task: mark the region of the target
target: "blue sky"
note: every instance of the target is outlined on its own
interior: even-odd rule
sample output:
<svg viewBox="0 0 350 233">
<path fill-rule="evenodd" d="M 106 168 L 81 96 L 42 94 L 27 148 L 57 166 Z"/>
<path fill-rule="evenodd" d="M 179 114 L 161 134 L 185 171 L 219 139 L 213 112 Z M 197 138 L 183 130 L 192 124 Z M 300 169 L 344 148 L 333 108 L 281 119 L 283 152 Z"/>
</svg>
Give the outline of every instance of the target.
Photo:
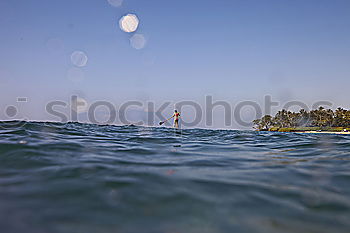
<svg viewBox="0 0 350 233">
<path fill-rule="evenodd" d="M 348 97 L 350 82 L 350 1 L 344 0 L 209 0 L 196 1 L 186 0 L 169 1 L 165 0 L 124 0 L 122 7 L 112 7 L 107 0 L 62 0 L 58 1 L 36 0 L 1 0 L 0 5 L 0 106 L 3 111 L 9 104 L 17 106 L 21 115 L 34 120 L 44 120 L 48 117 L 44 110 L 47 102 L 53 100 L 68 100 L 70 95 L 77 94 L 89 102 L 101 99 L 111 101 L 117 105 L 126 100 L 148 100 L 160 103 L 166 100 L 174 102 L 184 100 L 193 100 L 203 104 L 206 95 L 212 95 L 215 100 L 225 100 L 233 104 L 243 100 L 251 100 L 261 102 L 265 95 L 271 95 L 274 100 L 279 101 L 299 100 L 309 104 L 319 100 L 328 100 L 333 102 L 335 107 L 342 106 L 349 109 Z M 79 82 L 72 82 L 66 75 L 74 67 L 70 59 L 71 54 L 76 50 L 85 52 L 89 59 L 87 65 L 79 69 L 84 75 L 84 79 Z M 119 18 L 130 13 L 136 14 L 140 21 L 139 29 L 134 33 L 123 32 L 119 27 Z M 146 46 L 142 49 L 138 50 L 130 46 L 129 38 L 136 33 L 141 34 L 146 38 Z M 27 97 L 29 102 L 25 104 L 16 103 L 17 97 Z M 221 126 L 220 114 L 218 114 L 217 127 Z M 2 111 L 0 115 L 1 119 L 7 118 Z"/>
</svg>

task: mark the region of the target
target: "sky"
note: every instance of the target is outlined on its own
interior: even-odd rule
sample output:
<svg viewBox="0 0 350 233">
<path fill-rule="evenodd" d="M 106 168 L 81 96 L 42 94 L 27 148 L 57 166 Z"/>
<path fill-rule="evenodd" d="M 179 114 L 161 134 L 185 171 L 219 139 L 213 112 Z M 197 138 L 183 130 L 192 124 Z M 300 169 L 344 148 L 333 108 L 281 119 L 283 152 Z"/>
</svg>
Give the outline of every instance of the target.
<svg viewBox="0 0 350 233">
<path fill-rule="evenodd" d="M 109 101 L 118 108 L 127 101 L 134 100 L 144 103 L 153 102 L 156 107 L 167 101 L 171 103 L 164 111 L 165 117 L 172 113 L 175 103 L 182 101 L 195 101 L 204 109 L 206 96 L 212 96 L 214 101 L 225 101 L 232 106 L 232 111 L 241 101 L 253 101 L 263 106 L 265 96 L 271 96 L 272 100 L 279 102 L 271 111 L 278 111 L 287 101 L 300 101 L 311 107 L 316 101 L 329 101 L 334 109 L 340 106 L 349 109 L 350 65 L 350 0 L 176 0 L 114 0 L 122 5 L 117 7 L 110 4 L 111 0 L 62 0 L 58 1 L 38 0 L 0 0 L 0 120 L 18 119 L 39 120 L 61 120 L 47 113 L 44 106 L 53 101 L 64 101 L 68 103 L 72 95 L 76 95 L 89 105 L 98 100 Z M 224 125 L 224 109 L 218 106 L 214 111 L 213 125 L 205 125 L 205 118 L 197 127 L 220 128 L 246 128 L 233 120 L 231 125 Z M 122 17 L 129 14 L 137 15 L 139 22 L 136 32 L 126 32 L 121 29 L 119 22 Z M 145 107 L 136 107 L 130 118 L 135 121 L 146 116 L 148 111 Z M 183 119 L 189 121 L 196 117 L 192 107 L 183 107 Z M 254 119 L 254 111 L 248 107 L 241 113 L 247 122 Z M 73 53 L 82 51 L 87 60 L 86 64 L 80 60 L 72 59 Z M 10 113 L 8 106 L 15 107 L 17 111 Z M 62 107 L 61 112 L 70 112 L 69 108 Z M 82 111 L 80 115 L 82 121 L 86 120 Z M 24 97 L 27 101 L 17 101 Z"/>
</svg>

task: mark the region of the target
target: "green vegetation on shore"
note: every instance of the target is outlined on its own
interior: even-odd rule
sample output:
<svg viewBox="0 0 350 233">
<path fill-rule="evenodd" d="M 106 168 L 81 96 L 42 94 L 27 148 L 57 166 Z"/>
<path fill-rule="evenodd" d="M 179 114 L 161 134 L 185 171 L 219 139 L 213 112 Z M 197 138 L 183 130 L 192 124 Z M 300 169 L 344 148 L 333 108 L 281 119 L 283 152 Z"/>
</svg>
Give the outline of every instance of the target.
<svg viewBox="0 0 350 233">
<path fill-rule="evenodd" d="M 324 131 L 335 132 L 350 131 L 350 110 L 346 110 L 342 108 L 339 108 L 335 111 L 321 107 L 320 108 L 312 111 L 308 112 L 302 109 L 298 112 L 293 112 L 285 110 L 278 111 L 274 117 L 267 115 L 263 116 L 261 119 L 257 119 L 253 121 L 255 129 L 262 131 L 294 132 L 315 131 Z"/>
</svg>

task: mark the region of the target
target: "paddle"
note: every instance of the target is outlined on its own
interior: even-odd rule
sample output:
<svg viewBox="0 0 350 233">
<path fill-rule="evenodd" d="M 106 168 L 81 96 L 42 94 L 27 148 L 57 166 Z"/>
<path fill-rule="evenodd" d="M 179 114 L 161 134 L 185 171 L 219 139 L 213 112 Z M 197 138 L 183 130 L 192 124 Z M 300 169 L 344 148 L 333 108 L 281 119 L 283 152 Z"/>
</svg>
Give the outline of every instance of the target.
<svg viewBox="0 0 350 233">
<path fill-rule="evenodd" d="M 159 121 L 159 125 L 162 125 L 169 120 L 175 116 L 173 116 L 164 121 L 160 122 Z"/>
</svg>

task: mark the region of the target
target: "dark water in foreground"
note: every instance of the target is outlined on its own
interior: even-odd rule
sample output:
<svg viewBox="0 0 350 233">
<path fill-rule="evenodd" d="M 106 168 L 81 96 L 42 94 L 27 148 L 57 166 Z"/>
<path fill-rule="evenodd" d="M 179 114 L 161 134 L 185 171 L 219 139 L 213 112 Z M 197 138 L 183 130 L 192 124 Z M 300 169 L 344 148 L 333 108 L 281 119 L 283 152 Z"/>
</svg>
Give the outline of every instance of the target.
<svg viewBox="0 0 350 233">
<path fill-rule="evenodd" d="M 173 129 L 161 128 L 102 126 L 83 124 L 28 123 L 23 126 L 17 126 L 13 123 L 0 123 L 0 228 L 2 233 L 23 232 L 32 233 L 144 232 L 166 233 L 247 232 L 350 232 L 350 135 L 315 135 L 309 134 L 187 129 L 176 135 Z"/>
</svg>

